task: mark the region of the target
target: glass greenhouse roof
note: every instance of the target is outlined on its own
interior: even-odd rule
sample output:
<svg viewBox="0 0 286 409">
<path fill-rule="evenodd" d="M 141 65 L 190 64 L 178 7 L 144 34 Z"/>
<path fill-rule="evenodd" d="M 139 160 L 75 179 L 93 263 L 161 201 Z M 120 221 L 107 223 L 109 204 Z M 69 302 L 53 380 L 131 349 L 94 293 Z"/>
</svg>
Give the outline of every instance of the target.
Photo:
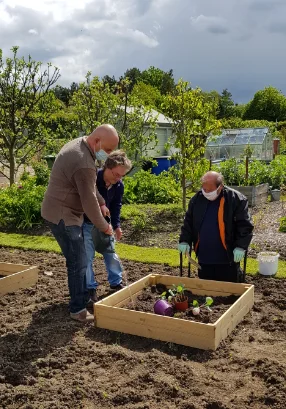
<svg viewBox="0 0 286 409">
<path fill-rule="evenodd" d="M 212 146 L 218 146 L 222 145 L 226 146 L 243 145 L 262 144 L 266 136 L 269 131 L 269 128 L 266 127 L 262 128 L 229 129 L 223 130 L 222 134 L 216 137 L 212 136 L 212 137 L 208 139 L 207 146 L 211 147 Z"/>
</svg>

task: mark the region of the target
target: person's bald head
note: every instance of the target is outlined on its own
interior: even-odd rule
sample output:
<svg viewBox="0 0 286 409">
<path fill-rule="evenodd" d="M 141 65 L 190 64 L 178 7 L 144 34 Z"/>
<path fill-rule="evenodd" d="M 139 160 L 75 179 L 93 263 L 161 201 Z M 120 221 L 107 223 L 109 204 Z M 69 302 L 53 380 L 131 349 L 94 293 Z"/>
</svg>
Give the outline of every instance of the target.
<svg viewBox="0 0 286 409">
<path fill-rule="evenodd" d="M 203 190 L 208 193 L 213 191 L 219 188 L 220 186 L 222 189 L 223 183 L 223 175 L 220 173 L 213 171 L 207 171 L 209 172 L 205 173 L 201 179 L 202 185 Z"/>
<path fill-rule="evenodd" d="M 108 124 L 104 124 L 99 126 L 87 137 L 87 141 L 91 149 L 95 152 L 98 152 L 102 148 L 108 155 L 118 146 L 119 140 L 118 134 L 116 130 L 112 125 Z"/>
</svg>

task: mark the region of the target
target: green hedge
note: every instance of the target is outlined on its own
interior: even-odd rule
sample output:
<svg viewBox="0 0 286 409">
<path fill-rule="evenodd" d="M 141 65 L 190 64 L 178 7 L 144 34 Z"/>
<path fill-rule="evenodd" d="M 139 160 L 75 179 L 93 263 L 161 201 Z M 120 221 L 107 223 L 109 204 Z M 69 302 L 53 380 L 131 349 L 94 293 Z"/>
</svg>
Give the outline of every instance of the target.
<svg viewBox="0 0 286 409">
<path fill-rule="evenodd" d="M 134 203 L 143 204 L 149 203 L 154 204 L 179 203 L 181 196 L 180 187 L 171 173 L 167 172 L 163 172 L 158 176 L 151 173 L 148 171 L 139 170 L 134 176 L 124 178 L 124 185 L 125 187 L 124 192 L 123 203 L 132 204 Z"/>
</svg>

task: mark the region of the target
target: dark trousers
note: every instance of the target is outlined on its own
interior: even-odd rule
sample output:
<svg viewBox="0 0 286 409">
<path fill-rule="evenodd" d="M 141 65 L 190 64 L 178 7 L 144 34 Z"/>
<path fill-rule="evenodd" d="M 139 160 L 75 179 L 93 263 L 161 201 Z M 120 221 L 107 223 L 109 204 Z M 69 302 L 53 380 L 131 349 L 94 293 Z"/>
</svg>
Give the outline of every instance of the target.
<svg viewBox="0 0 286 409">
<path fill-rule="evenodd" d="M 213 280 L 217 281 L 236 282 L 242 282 L 242 271 L 239 263 L 232 263 L 230 264 L 200 264 L 201 268 L 198 271 L 198 277 L 201 279 Z"/>
<path fill-rule="evenodd" d="M 78 226 L 66 226 L 62 219 L 58 225 L 49 223 L 52 232 L 59 245 L 66 260 L 66 264 L 68 276 L 68 284 L 70 296 L 70 313 L 77 313 L 85 309 L 89 298 L 88 290 L 86 288 L 86 279 L 87 259 L 84 242 L 82 231 L 82 227 Z"/>
</svg>

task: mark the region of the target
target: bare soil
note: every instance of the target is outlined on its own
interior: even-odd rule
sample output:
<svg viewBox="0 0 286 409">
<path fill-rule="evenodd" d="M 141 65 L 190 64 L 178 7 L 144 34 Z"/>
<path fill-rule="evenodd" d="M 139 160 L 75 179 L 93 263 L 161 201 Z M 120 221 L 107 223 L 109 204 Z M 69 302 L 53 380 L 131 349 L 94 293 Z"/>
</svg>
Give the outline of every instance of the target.
<svg viewBox="0 0 286 409">
<path fill-rule="evenodd" d="M 205 323 L 215 323 L 220 317 L 239 297 L 235 296 L 221 297 L 213 297 L 213 304 L 210 311 L 202 307 L 200 309 L 200 314 L 195 316 L 192 312 L 193 301 L 197 300 L 200 306 L 202 306 L 205 302 L 205 297 L 192 294 L 192 292 L 186 290 L 185 294 L 188 300 L 188 309 L 183 312 L 176 309 L 176 305 L 171 300 L 170 305 L 172 304 L 175 318 Z M 156 301 L 160 299 L 161 294 L 167 290 L 166 286 L 160 283 L 155 286 L 144 288 L 141 294 L 140 294 L 123 308 L 132 309 L 143 312 L 154 313 L 154 305 Z"/>
<path fill-rule="evenodd" d="M 250 257 L 256 257 L 260 251 L 275 251 L 279 252 L 281 260 L 286 260 L 286 233 L 279 232 L 280 218 L 286 215 L 286 202 L 271 202 L 255 207 L 249 209 L 254 225 L 253 238 L 249 250 Z M 122 227 L 124 234 L 122 241 L 131 244 L 149 247 L 170 248 L 177 248 L 178 241 L 183 218 L 173 216 L 172 219 L 162 217 L 157 219 L 157 222 L 148 228 L 148 226 L 141 232 L 135 231 L 127 220 L 122 223 Z"/>
<path fill-rule="evenodd" d="M 0 409 L 7 409 L 79 409 L 110 409 L 114 408 L 133 409 L 270 409 L 286 409 L 286 351 L 285 344 L 286 322 L 286 280 L 260 277 L 247 278 L 255 287 L 255 305 L 253 309 L 215 352 L 190 348 L 95 328 L 92 324 L 84 325 L 70 320 L 68 313 L 68 292 L 64 257 L 59 255 L 41 252 L 2 249 L 0 253 L 0 261 L 27 263 L 41 267 L 37 286 L 4 296 L 0 301 Z M 178 275 L 178 270 L 162 265 L 149 265 L 124 261 L 124 265 L 129 275 L 130 282 L 151 273 Z M 99 294 L 102 298 L 108 293 L 105 269 L 101 260 L 97 260 L 95 266 L 100 284 Z M 52 272 L 52 276 L 43 273 Z"/>
</svg>

